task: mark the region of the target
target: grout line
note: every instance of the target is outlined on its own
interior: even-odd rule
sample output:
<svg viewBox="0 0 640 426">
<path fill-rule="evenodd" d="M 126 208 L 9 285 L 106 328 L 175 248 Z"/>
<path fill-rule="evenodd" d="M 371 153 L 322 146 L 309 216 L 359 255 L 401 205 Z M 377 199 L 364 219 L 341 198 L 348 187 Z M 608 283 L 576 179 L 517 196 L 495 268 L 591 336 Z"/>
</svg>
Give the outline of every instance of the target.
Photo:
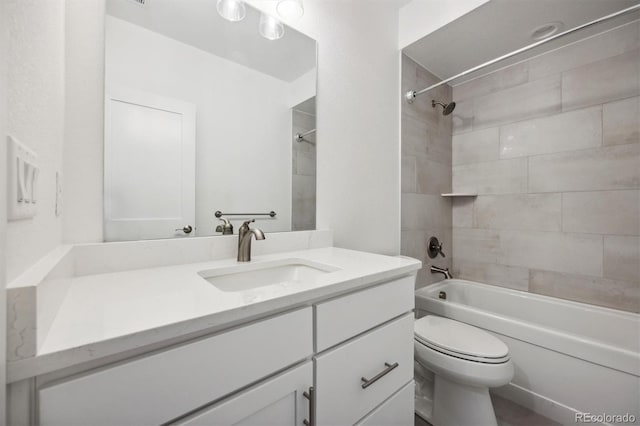
<svg viewBox="0 0 640 426">
<path fill-rule="evenodd" d="M 601 147 L 605 146 L 604 141 L 604 132 L 605 134 L 604 127 L 604 104 L 601 105 L 600 114 L 600 120 L 601 140 Z"/>
<path fill-rule="evenodd" d="M 604 238 L 605 240 L 605 235 L 602 235 L 602 254 L 601 265 L 602 277 L 605 278 L 605 273 L 604 269 L 605 265 L 604 266 L 605 260 L 605 245 Z"/>
<path fill-rule="evenodd" d="M 560 225 L 561 232 L 564 232 L 564 227 L 565 229 L 564 222 L 564 193 L 561 192 L 560 195 L 560 211 L 561 215 L 560 220 L 561 218 Z"/>
</svg>

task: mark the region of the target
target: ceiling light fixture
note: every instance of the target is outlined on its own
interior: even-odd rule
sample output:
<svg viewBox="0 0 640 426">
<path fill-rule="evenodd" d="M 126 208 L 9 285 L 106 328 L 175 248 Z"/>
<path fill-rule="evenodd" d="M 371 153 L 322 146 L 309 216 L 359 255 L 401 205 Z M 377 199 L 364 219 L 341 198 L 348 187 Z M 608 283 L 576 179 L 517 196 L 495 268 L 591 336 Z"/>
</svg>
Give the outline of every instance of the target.
<svg viewBox="0 0 640 426">
<path fill-rule="evenodd" d="M 229 21 L 233 22 L 237 22 L 243 20 L 246 14 L 246 9 L 245 4 L 243 0 L 217 0 L 217 10 L 221 17 Z"/>
<path fill-rule="evenodd" d="M 564 23 L 559 21 L 552 22 L 546 23 L 535 28 L 531 33 L 531 38 L 535 41 L 543 40 L 556 34 L 564 29 Z"/>
<path fill-rule="evenodd" d="M 280 0 L 276 7 L 279 16 L 285 19 L 296 20 L 301 18 L 304 14 L 303 0 Z"/>
<path fill-rule="evenodd" d="M 269 40 L 276 40 L 282 38 L 284 34 L 284 27 L 282 23 L 277 19 L 269 15 L 262 13 L 260 18 L 259 27 L 259 31 L 261 35 L 265 38 Z"/>
</svg>

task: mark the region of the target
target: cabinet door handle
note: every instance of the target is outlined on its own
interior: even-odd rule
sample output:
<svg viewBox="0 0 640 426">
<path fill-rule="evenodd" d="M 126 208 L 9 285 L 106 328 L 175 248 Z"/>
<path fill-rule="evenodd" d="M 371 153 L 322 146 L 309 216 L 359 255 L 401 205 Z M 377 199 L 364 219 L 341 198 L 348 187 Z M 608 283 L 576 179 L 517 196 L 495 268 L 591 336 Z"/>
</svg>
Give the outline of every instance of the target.
<svg viewBox="0 0 640 426">
<path fill-rule="evenodd" d="M 175 231 L 181 231 L 185 233 L 185 234 L 189 234 L 193 231 L 193 227 L 191 225 L 187 225 L 182 228 L 175 229 Z"/>
<path fill-rule="evenodd" d="M 382 371 L 369 380 L 364 377 L 361 378 L 362 382 L 362 388 L 365 389 L 386 375 L 399 366 L 398 362 L 391 364 L 385 362 L 385 364 L 386 368 Z"/>
<path fill-rule="evenodd" d="M 312 385 L 307 392 L 303 392 L 303 396 L 309 400 L 309 420 L 305 419 L 303 421 L 304 426 L 315 426 L 315 389 Z"/>
</svg>

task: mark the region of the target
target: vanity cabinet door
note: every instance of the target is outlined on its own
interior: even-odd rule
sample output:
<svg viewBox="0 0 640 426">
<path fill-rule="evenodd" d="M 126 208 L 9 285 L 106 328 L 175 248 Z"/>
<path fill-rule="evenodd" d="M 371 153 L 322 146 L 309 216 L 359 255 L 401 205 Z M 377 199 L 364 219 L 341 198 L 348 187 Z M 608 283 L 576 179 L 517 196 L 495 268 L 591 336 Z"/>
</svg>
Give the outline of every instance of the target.
<svg viewBox="0 0 640 426">
<path fill-rule="evenodd" d="M 246 426 L 289 426 L 302 425 L 309 413 L 309 400 L 303 395 L 313 383 L 313 363 L 309 361 L 301 366 L 288 371 L 264 382 L 238 395 L 204 410 L 176 424 L 183 426 L 239 425 Z"/>
<path fill-rule="evenodd" d="M 357 423 L 355 426 L 412 426 L 414 423 L 414 400 L 415 382 L 411 381 L 386 401 Z"/>
<path fill-rule="evenodd" d="M 413 314 L 410 313 L 345 344 L 316 357 L 315 361 L 316 385 L 316 423 L 319 426 L 352 425 L 364 417 L 413 379 Z"/>
</svg>

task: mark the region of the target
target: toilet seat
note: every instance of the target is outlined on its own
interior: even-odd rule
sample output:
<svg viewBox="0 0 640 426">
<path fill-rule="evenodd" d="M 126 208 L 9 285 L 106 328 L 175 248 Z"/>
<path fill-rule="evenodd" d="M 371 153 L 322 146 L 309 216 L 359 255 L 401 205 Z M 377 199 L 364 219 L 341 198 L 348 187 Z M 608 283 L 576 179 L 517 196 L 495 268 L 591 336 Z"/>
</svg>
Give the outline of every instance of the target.
<svg viewBox="0 0 640 426">
<path fill-rule="evenodd" d="M 456 321 L 447 318 L 430 315 L 414 321 L 414 338 L 419 343 L 443 354 L 469 361 L 488 364 L 497 364 L 504 363 L 509 361 L 508 347 L 502 341 L 481 329 Z"/>
</svg>

